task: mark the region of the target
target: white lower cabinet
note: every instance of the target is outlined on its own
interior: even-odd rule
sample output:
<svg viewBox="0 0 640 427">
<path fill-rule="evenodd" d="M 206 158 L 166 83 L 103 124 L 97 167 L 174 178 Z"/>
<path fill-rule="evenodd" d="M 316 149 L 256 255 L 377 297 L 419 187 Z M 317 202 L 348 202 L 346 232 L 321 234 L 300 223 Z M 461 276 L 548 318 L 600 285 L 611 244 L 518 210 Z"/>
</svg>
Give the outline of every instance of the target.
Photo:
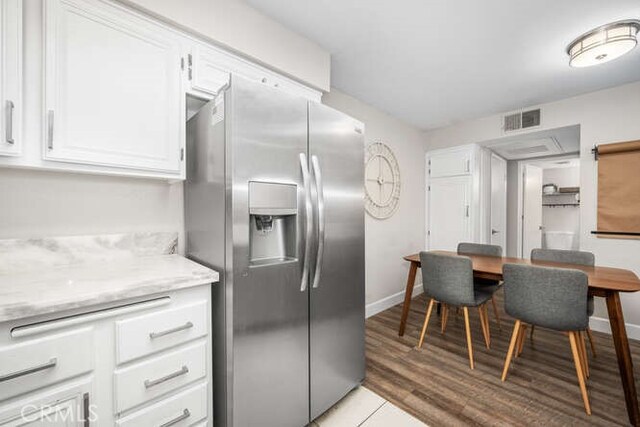
<svg viewBox="0 0 640 427">
<path fill-rule="evenodd" d="M 0 427 L 7 427 L 28 426 L 69 427 L 76 426 L 85 427 L 98 421 L 98 415 L 91 401 L 94 390 L 94 384 L 92 378 L 80 381 L 68 382 L 63 385 L 40 392 L 31 395 L 13 405 L 0 409 Z"/>
<path fill-rule="evenodd" d="M 116 425 L 124 427 L 156 426 L 165 427 L 174 426 L 178 427 L 185 426 L 190 426 L 199 421 L 201 421 L 207 417 L 207 383 L 201 383 L 148 407 L 117 421 Z"/>
<path fill-rule="evenodd" d="M 210 284 L 151 297 L 148 301 L 157 301 L 158 297 L 168 297 L 169 303 L 152 308 L 145 299 L 121 301 L 83 313 L 79 311 L 0 324 L 0 426 L 106 426 L 111 425 L 134 426 L 173 426 L 210 425 L 212 406 L 212 372 L 210 325 L 211 315 Z M 150 334 L 164 343 L 150 348 L 136 346 L 137 342 L 149 339 Z M 119 353 L 135 355 L 135 358 L 117 358 Z"/>
</svg>

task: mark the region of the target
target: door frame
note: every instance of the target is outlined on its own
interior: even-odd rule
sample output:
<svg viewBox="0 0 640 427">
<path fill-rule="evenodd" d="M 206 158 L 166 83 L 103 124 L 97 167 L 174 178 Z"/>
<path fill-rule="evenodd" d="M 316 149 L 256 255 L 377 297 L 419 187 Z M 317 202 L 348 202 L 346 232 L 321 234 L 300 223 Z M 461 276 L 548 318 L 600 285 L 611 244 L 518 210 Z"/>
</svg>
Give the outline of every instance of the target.
<svg viewBox="0 0 640 427">
<path fill-rule="evenodd" d="M 578 159 L 580 162 L 580 157 L 578 153 L 574 153 L 568 154 L 552 156 L 541 158 L 521 160 L 517 162 L 518 167 L 517 180 L 517 237 L 516 256 L 523 259 L 522 247 L 523 239 L 524 191 L 524 179 L 525 165 L 530 164 L 535 165 L 543 162 L 567 159 Z"/>
</svg>

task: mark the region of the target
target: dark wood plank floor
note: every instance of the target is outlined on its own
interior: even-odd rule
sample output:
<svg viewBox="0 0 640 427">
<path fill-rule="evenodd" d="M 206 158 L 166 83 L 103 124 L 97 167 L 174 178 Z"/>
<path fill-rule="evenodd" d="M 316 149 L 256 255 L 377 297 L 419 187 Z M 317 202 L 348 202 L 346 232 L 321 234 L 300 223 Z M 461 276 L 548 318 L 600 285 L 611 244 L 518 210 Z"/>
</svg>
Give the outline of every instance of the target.
<svg viewBox="0 0 640 427">
<path fill-rule="evenodd" d="M 502 384 L 500 377 L 513 325 L 502 309 L 502 331 L 498 328 L 490 306 L 491 350 L 485 348 L 477 311 L 472 309 L 471 320 L 474 353 L 476 365 L 473 371 L 469 369 L 462 313 L 458 317 L 453 310 L 450 314 L 446 334 L 440 334 L 440 319 L 433 313 L 423 349 L 416 348 L 425 312 L 426 299 L 422 296 L 414 298 L 404 337 L 399 337 L 397 333 L 401 311 L 401 304 L 368 319 L 366 325 L 367 376 L 363 385 L 432 426 L 487 425 L 627 425 L 628 421 L 613 343 L 609 335 L 595 332 L 597 357 L 593 358 L 588 348 L 591 374 L 587 384 L 593 415 L 585 415 L 568 339 L 561 333 L 537 328 L 532 343 L 528 336 L 522 355 L 513 361 L 506 382 Z M 640 367 L 640 342 L 631 341 L 631 350 L 637 378 Z M 500 308 L 502 308 L 502 296 L 500 291 L 497 296 Z"/>
</svg>

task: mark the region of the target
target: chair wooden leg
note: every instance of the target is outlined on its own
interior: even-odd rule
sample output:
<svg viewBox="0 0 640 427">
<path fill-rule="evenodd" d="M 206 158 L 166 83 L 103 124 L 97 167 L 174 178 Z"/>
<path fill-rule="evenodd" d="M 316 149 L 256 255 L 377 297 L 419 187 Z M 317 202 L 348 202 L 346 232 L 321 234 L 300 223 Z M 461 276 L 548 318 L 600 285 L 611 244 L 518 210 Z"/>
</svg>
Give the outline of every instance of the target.
<svg viewBox="0 0 640 427">
<path fill-rule="evenodd" d="M 487 333 L 487 338 L 489 343 L 488 348 L 490 348 L 491 341 L 490 328 L 489 319 L 487 303 L 483 305 L 484 313 L 484 317 Z"/>
<path fill-rule="evenodd" d="M 516 357 L 520 356 L 523 350 L 526 332 L 527 325 L 525 324 L 521 324 L 520 329 L 520 333 L 518 341 L 518 345 L 516 351 Z"/>
<path fill-rule="evenodd" d="M 569 338 L 577 375 L 580 388 L 586 412 L 589 415 L 591 415 L 591 410 L 586 388 L 584 375 L 583 374 L 583 369 L 581 365 L 581 359 L 578 348 L 580 337 L 578 336 L 579 332 L 571 331 L 569 334 Z"/>
<path fill-rule="evenodd" d="M 432 298 L 429 303 L 425 317 L 421 334 L 418 346 L 418 348 L 422 348 L 422 346 L 427 328 L 429 320 L 435 300 L 435 299 Z"/>
<path fill-rule="evenodd" d="M 491 299 L 494 313 L 499 330 L 502 330 L 501 325 L 500 317 L 496 301 L 495 300 L 495 296 L 491 296 L 493 297 Z"/>
<path fill-rule="evenodd" d="M 449 309 L 448 305 L 444 304 L 442 305 L 441 320 L 441 333 L 445 334 L 444 333 L 446 329 L 448 317 Z"/>
<path fill-rule="evenodd" d="M 592 331 L 589 327 L 586 330 L 590 344 L 591 351 L 594 358 L 597 357 L 596 352 L 594 339 Z"/>
<path fill-rule="evenodd" d="M 507 374 L 509 368 L 516 344 L 520 335 L 520 330 L 521 322 L 520 320 L 516 320 L 513 330 L 512 335 L 509 346 L 505 361 L 502 375 L 501 380 L 504 382 L 506 378 Z"/>
<path fill-rule="evenodd" d="M 583 367 L 585 378 L 589 378 L 590 376 L 590 372 L 589 368 L 587 352 L 586 353 L 585 334 L 582 331 L 578 332 L 579 341 L 582 358 Z"/>
<path fill-rule="evenodd" d="M 488 328 L 487 314 L 485 310 L 485 306 L 483 304 L 482 306 L 478 306 L 478 312 L 479 314 L 482 331 L 486 346 L 489 350 L 490 346 L 490 340 Z"/>
<path fill-rule="evenodd" d="M 469 313 L 467 307 L 463 307 L 463 311 L 465 322 L 465 326 L 467 343 L 469 359 L 470 369 L 474 369 L 473 351 L 472 346 L 471 333 L 469 321 Z"/>
</svg>

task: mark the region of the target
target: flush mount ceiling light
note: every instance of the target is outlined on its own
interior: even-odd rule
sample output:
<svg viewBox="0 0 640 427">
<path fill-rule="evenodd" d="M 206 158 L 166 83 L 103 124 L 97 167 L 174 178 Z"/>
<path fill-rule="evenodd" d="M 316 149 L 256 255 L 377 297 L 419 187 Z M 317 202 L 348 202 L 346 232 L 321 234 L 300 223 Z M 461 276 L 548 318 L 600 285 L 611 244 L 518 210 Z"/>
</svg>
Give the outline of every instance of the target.
<svg viewBox="0 0 640 427">
<path fill-rule="evenodd" d="M 586 67 L 604 63 L 617 58 L 632 50 L 637 44 L 637 37 L 640 30 L 640 21 L 636 20 L 624 20 L 604 25 L 588 32 L 582 35 L 572 42 L 567 48 L 567 52 L 570 57 L 570 66 L 575 67 Z"/>
</svg>

